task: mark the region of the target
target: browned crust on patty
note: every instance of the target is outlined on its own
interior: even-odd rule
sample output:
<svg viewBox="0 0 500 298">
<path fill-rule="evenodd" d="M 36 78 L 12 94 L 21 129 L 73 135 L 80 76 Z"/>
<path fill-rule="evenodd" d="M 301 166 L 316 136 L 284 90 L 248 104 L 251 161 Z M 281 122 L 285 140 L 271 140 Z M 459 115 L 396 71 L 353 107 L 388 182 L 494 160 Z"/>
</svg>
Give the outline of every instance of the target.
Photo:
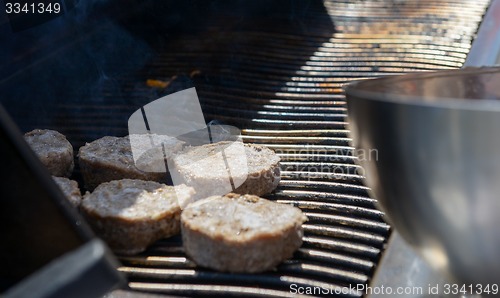
<svg viewBox="0 0 500 298">
<path fill-rule="evenodd" d="M 180 233 L 180 212 L 167 214 L 158 220 L 150 220 L 134 221 L 118 218 L 101 217 L 96 211 L 84 211 L 83 213 L 88 222 L 95 233 L 106 242 L 113 252 L 123 255 L 132 255 L 137 254 L 145 250 L 152 244 L 159 239 L 171 237 Z"/>
<path fill-rule="evenodd" d="M 146 172 L 137 168 L 132 153 L 129 136 L 121 137 L 106 136 L 87 144 L 79 149 L 78 157 L 80 168 L 86 189 L 91 190 L 95 189 L 100 183 L 128 178 L 129 179 L 134 179 L 154 181 L 164 183 L 167 177 L 166 172 Z M 172 144 L 168 149 L 172 153 L 182 149 L 182 142 L 177 142 Z"/>
<path fill-rule="evenodd" d="M 173 157 L 173 164 L 176 171 L 183 179 L 187 185 L 191 185 L 197 189 L 198 195 L 203 198 L 215 193 L 208 191 L 204 197 L 203 189 L 209 190 L 209 186 L 216 186 L 222 183 L 227 183 L 229 175 L 225 166 L 221 163 L 222 157 L 219 152 L 225 152 L 226 161 L 231 167 L 239 170 L 245 168 L 245 173 L 239 172 L 240 173 L 231 172 L 233 181 L 245 181 L 231 192 L 243 194 L 251 194 L 259 196 L 272 192 L 278 185 L 280 180 L 280 159 L 275 152 L 264 146 L 252 144 L 244 144 L 240 154 L 238 149 L 229 150 L 230 142 L 225 141 L 201 146 L 187 148 Z M 196 161 L 204 158 L 203 162 Z M 209 162 L 212 158 L 214 162 Z"/>
<path fill-rule="evenodd" d="M 256 173 L 250 173 L 245 182 L 233 191 L 234 193 L 245 194 L 251 194 L 259 196 L 270 193 L 277 187 L 280 181 L 281 170 L 278 162 L 277 164 L 273 164 L 268 168 Z"/>
<path fill-rule="evenodd" d="M 72 203 L 73 206 L 77 207 L 81 204 L 82 196 L 77 182 L 64 177 L 59 177 L 53 176 L 54 180 L 68 200 Z"/>
<path fill-rule="evenodd" d="M 87 193 L 82 202 L 80 210 L 98 236 L 105 240 L 112 250 L 117 253 L 127 255 L 135 254 L 145 250 L 149 245 L 162 238 L 168 238 L 180 232 L 180 207 L 177 201 L 177 196 L 190 196 L 195 193 L 192 189 L 185 186 L 179 186 L 180 191 L 175 191 L 173 186 L 169 186 L 151 181 L 125 179 L 103 183 L 98 186 L 92 194 Z"/>
<path fill-rule="evenodd" d="M 64 135 L 54 130 L 40 129 L 36 129 L 24 134 L 24 138 L 31 148 L 36 154 L 42 163 L 48 170 L 50 174 L 54 176 L 65 177 L 71 176 L 74 166 L 73 147 Z"/>
</svg>

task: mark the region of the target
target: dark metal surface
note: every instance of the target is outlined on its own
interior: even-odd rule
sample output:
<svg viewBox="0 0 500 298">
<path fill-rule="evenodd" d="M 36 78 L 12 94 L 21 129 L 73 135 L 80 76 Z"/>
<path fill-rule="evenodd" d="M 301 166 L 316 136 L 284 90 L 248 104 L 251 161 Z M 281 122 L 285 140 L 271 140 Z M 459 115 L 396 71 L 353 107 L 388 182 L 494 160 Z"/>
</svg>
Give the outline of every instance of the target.
<svg viewBox="0 0 500 298">
<path fill-rule="evenodd" d="M 475 38 L 470 51 L 464 64 L 465 67 L 472 66 L 478 67 L 479 66 L 490 66 L 500 64 L 500 36 L 497 34 L 500 27 L 500 1 L 496 0 L 492 0 L 487 12 L 484 17 L 477 34 L 477 38 Z"/>
<path fill-rule="evenodd" d="M 64 254 L 75 250 L 93 238 L 93 234 L 89 227 L 83 223 L 77 212 L 68 202 L 56 185 L 43 165 L 25 141 L 12 120 L 0 104 L 0 153 L 3 159 L 0 175 L 4 178 L 0 180 L 0 231 L 4 238 L 3 243 L 0 247 L 0 262 L 4 265 L 0 266 L 0 293 L 19 282 Z M 35 251 L 32 246 L 38 247 Z"/>
<path fill-rule="evenodd" d="M 22 281 L 1 294 L 3 298 L 21 298 L 25 297 L 40 298 L 62 298 L 71 297 L 78 298 L 101 297 L 112 290 L 122 286 L 125 282 L 124 276 L 116 270 L 119 264 L 114 256 L 107 246 L 102 240 L 96 238 L 53 260 L 48 264 L 22 280 Z"/>
<path fill-rule="evenodd" d="M 207 121 L 216 120 L 241 128 L 245 141 L 267 145 L 282 157 L 282 180 L 275 193 L 266 197 L 280 202 L 293 204 L 303 209 L 310 219 L 305 225 L 304 245 L 291 260 L 285 262 L 274 271 L 258 274 L 226 274 L 198 268 L 184 255 L 179 237 L 161 241 L 139 256 L 121 258 L 123 266 L 120 270 L 128 275 L 130 287 L 135 290 L 180 295 L 215 296 L 291 296 L 290 284 L 330 289 L 369 282 L 382 252 L 390 230 L 362 183 L 364 171 L 356 165 L 346 126 L 346 103 L 342 90 L 343 84 L 360 79 L 416 71 L 459 68 L 463 63 L 488 1 L 406 1 L 281 1 L 272 9 L 265 3 L 256 4 L 248 15 L 242 3 L 225 8 L 218 0 L 200 8 L 203 12 L 188 18 L 187 13 L 159 4 L 147 13 L 148 20 L 137 22 L 140 30 L 123 21 L 120 25 L 137 34 L 147 32 L 166 35 L 165 41 L 145 39 L 152 51 L 144 51 L 149 63 L 137 70 L 115 73 L 108 71 L 128 62 L 126 55 L 123 59 L 104 59 L 92 88 L 81 88 L 79 92 L 64 92 L 54 87 L 50 109 L 44 107 L 44 117 L 33 117 L 34 112 L 15 108 L 16 104 L 11 104 L 11 110 L 26 130 L 41 126 L 57 128 L 66 134 L 76 147 L 104 135 L 125 135 L 127 117 L 139 107 L 167 93 L 195 86 Z M 191 28 L 175 33 L 159 21 L 176 12 L 183 16 L 184 24 L 192 22 Z M 146 79 L 162 80 L 169 83 L 166 89 L 148 87 Z M 359 297 L 364 293 L 353 292 L 346 296 Z M 104 25 L 97 35 L 114 26 Z M 137 50 L 128 57 L 136 61 Z M 24 82 L 15 77 L 14 82 Z"/>
<path fill-rule="evenodd" d="M 65 197 L 41 162 L 25 141 L 12 120 L 0 103 L 0 155 L 3 159 L 0 171 L 0 230 L 3 238 L 0 250 L 0 296 L 8 298 L 27 297 L 39 298 L 78 297 L 88 297 L 102 295 L 114 288 L 123 285 L 125 281 L 123 275 L 117 272 L 118 262 L 104 243 L 97 239 L 73 206 Z"/>
<path fill-rule="evenodd" d="M 450 294 L 444 294 L 445 284 L 451 284 L 454 282 L 443 278 L 443 275 L 438 274 L 420 257 L 416 253 L 401 237 L 395 229 L 391 234 L 388 244 L 388 248 L 384 252 L 383 256 L 372 279 L 371 284 L 371 288 L 389 287 L 393 289 L 402 288 L 410 289 L 404 296 L 410 298 L 434 297 L 435 298 L 469 298 L 462 293 L 454 295 Z M 387 293 L 372 293 L 366 295 L 367 298 L 383 298 L 387 297 Z M 428 288 L 437 286 L 440 290 L 431 292 Z"/>
</svg>

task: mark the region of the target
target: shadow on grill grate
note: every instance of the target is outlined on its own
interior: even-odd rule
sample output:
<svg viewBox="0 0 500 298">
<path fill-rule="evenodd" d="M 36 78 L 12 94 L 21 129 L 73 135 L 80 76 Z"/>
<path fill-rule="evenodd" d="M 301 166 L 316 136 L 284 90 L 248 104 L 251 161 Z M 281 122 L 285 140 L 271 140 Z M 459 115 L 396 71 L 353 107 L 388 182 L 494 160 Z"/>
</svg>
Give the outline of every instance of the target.
<svg viewBox="0 0 500 298">
<path fill-rule="evenodd" d="M 293 296 L 293 285 L 334 290 L 369 282 L 390 232 L 390 226 L 383 221 L 383 214 L 377 210 L 362 183 L 364 171 L 356 165 L 348 134 L 345 101 L 341 87 L 352 80 L 417 71 L 458 68 L 462 66 L 488 1 L 371 0 L 367 1 L 278 1 L 274 5 L 258 2 L 248 11 L 234 4 L 226 8 L 217 0 L 198 8 L 203 14 L 194 14 L 192 24 L 187 25 L 192 8 L 179 12 L 186 20 L 180 34 L 169 29 L 160 20 L 169 14 L 170 2 L 153 1 L 153 8 L 138 22 L 122 20 L 123 26 L 137 33 L 135 26 L 163 34 L 164 39 L 159 40 L 144 38 L 156 51 L 147 66 L 138 71 L 122 74 L 113 78 L 113 84 L 102 84 L 99 100 L 91 103 L 83 97 L 72 102 L 59 101 L 50 121 L 25 117 L 22 111 L 11 109 L 23 120 L 21 126 L 27 130 L 37 126 L 53 127 L 65 132 L 76 146 L 106 134 L 125 135 L 127 117 L 139 107 L 165 94 L 193 86 L 197 89 L 207 121 L 215 120 L 241 127 L 246 142 L 263 144 L 275 150 L 282 158 L 282 180 L 277 190 L 266 198 L 300 207 L 310 219 L 305 225 L 304 244 L 292 259 L 279 266 L 275 271 L 259 274 L 226 274 L 198 268 L 184 256 L 180 237 L 159 241 L 145 253 L 132 257 L 121 257 L 124 266 L 119 269 L 128 275 L 130 289 L 180 295 L 211 296 Z M 168 82 L 167 89 L 157 89 L 146 86 L 146 79 L 156 79 Z M 344 292 L 346 297 L 361 297 L 363 292 Z M 376 158 L 376 148 L 365 157 Z M 322 291 L 312 293 L 316 296 L 326 295 Z"/>
</svg>

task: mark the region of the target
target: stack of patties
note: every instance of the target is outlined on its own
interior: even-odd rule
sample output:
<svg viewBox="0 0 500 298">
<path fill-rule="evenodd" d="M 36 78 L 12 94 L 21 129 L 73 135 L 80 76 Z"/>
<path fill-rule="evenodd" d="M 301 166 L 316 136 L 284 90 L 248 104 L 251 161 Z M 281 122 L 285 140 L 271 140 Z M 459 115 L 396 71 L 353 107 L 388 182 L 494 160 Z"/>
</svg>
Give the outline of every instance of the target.
<svg viewBox="0 0 500 298">
<path fill-rule="evenodd" d="M 71 144 L 64 135 L 54 130 L 42 129 L 36 129 L 29 132 L 25 133 L 24 138 L 30 147 L 38 157 L 41 162 L 47 169 L 52 176 L 55 182 L 59 187 L 63 193 L 73 206 L 78 207 L 81 201 L 81 193 L 76 181 L 68 179 L 72 174 L 74 167 L 74 155 L 73 148 Z"/>
</svg>

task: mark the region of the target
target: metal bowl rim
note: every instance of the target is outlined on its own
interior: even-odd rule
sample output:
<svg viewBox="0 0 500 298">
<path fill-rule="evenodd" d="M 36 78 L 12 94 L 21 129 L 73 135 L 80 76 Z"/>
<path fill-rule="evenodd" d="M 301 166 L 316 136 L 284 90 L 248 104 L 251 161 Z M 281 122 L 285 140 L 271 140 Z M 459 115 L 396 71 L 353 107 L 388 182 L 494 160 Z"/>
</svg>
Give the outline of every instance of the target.
<svg viewBox="0 0 500 298">
<path fill-rule="evenodd" d="M 433 101 L 423 101 L 421 96 L 405 95 L 374 91 L 370 91 L 370 87 L 376 84 L 393 84 L 401 81 L 422 80 L 446 76 L 461 76 L 473 74 L 494 73 L 500 73 L 500 67 L 467 67 L 469 68 L 440 71 L 414 73 L 399 75 L 393 75 L 371 79 L 364 79 L 351 82 L 344 87 L 344 89 L 348 102 L 357 98 L 367 100 L 384 102 L 402 105 L 415 106 L 434 108 L 481 111 L 488 112 L 500 112 L 500 99 L 467 99 L 444 97 L 437 97 L 441 100 Z"/>
</svg>

